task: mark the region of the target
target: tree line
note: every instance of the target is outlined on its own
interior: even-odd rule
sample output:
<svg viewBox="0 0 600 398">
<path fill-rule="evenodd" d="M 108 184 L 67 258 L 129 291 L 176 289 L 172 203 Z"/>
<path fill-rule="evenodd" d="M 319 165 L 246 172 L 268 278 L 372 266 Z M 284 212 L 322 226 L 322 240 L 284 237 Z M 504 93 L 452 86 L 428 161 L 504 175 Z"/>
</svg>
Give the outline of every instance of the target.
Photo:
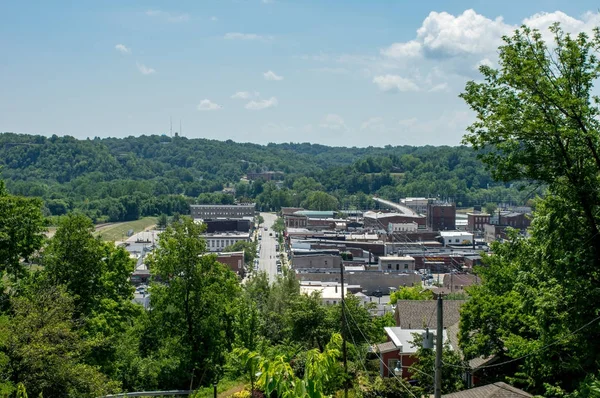
<svg viewBox="0 0 600 398">
<path fill-rule="evenodd" d="M 227 204 L 236 201 L 254 201 L 263 210 L 277 210 L 283 206 L 299 206 L 317 210 L 332 210 L 352 208 L 373 208 L 372 194 L 393 200 L 409 196 L 437 197 L 454 200 L 462 207 L 492 202 L 523 204 L 532 196 L 530 192 L 520 191 L 518 185 L 495 182 L 470 147 L 423 147 L 345 148 L 306 144 L 270 144 L 266 146 L 181 137 L 151 136 L 78 140 L 72 137 L 47 137 L 3 132 L 0 136 L 0 170 L 9 191 L 17 195 L 42 198 L 46 216 L 60 216 L 76 210 L 85 214 L 95 222 L 128 221 L 147 216 L 186 214 L 191 203 Z M 240 180 L 246 173 L 267 170 L 284 171 L 284 180 L 278 183 L 262 180 L 251 182 Z M 234 188 L 235 194 L 222 192 L 225 187 Z"/>
</svg>

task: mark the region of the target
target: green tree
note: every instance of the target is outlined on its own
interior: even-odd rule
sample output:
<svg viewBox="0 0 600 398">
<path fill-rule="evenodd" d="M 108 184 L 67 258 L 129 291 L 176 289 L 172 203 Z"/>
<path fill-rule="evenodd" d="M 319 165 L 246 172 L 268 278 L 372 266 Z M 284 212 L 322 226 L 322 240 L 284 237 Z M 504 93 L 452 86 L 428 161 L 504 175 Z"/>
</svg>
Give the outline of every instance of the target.
<svg viewBox="0 0 600 398">
<path fill-rule="evenodd" d="M 108 299 L 118 303 L 131 298 L 133 293 L 129 278 L 134 269 L 134 264 L 126 251 L 122 248 L 117 248 L 112 244 L 106 243 L 93 236 L 94 227 L 90 219 L 83 215 L 73 213 L 62 217 L 55 234 L 44 251 L 44 260 L 45 272 L 53 283 L 65 285 L 69 294 L 73 296 L 77 313 L 88 315 L 94 310 L 99 310 L 103 300 Z"/>
<path fill-rule="evenodd" d="M 429 300 L 433 299 L 433 292 L 428 289 L 424 289 L 421 283 L 416 284 L 418 285 L 406 287 L 408 286 L 401 287 L 390 295 L 390 303 L 395 304 L 399 300 Z"/>
<path fill-rule="evenodd" d="M 333 196 L 325 192 L 319 191 L 313 191 L 308 194 L 306 198 L 302 203 L 301 206 L 311 210 L 325 211 L 330 210 L 337 210 L 339 206 L 338 200 Z"/>
<path fill-rule="evenodd" d="M 482 284 L 469 290 L 471 299 L 462 307 L 460 341 L 467 358 L 495 354 L 519 360 L 513 362 L 516 368 L 506 370 L 505 376 L 523 384 L 533 392 L 544 392 L 544 383 L 555 384 L 567 391 L 573 391 L 585 375 L 597 372 L 600 347 L 600 326 L 595 320 L 599 313 L 588 304 L 600 300 L 600 284 L 597 272 L 600 262 L 600 193 L 596 188 L 600 175 L 600 147 L 598 98 L 592 95 L 592 88 L 600 73 L 600 63 L 596 55 L 600 45 L 600 32 L 596 29 L 591 37 L 583 33 L 573 37 L 563 32 L 557 24 L 550 27 L 554 43 L 545 43 L 540 32 L 523 27 L 507 38 L 499 53 L 499 68 L 481 67 L 483 82 L 468 82 L 462 97 L 476 113 L 477 119 L 469 128 L 465 141 L 476 149 L 494 177 L 504 181 L 525 180 L 547 187 L 547 195 L 538 200 L 529 240 L 512 233 L 505 244 L 493 246 L 494 256 L 486 256 L 481 270 Z M 573 335 L 583 327 L 585 332 Z"/>
<path fill-rule="evenodd" d="M 41 211 L 42 203 L 39 199 L 9 195 L 5 188 L 4 182 L 0 180 L 0 281 L 5 272 L 13 281 L 26 275 L 22 260 L 27 258 L 41 248 L 45 229 L 45 221 Z"/>
<path fill-rule="evenodd" d="M 11 298 L 14 314 L 11 319 L 5 316 L 0 317 L 0 334 L 8 337 L 1 342 L 1 349 L 9 359 L 8 366 L 0 367 L 0 373 L 3 380 L 11 380 L 14 384 L 23 383 L 32 396 L 42 395 L 48 397 L 92 397 L 118 391 L 118 383 L 111 382 L 93 366 L 85 364 L 86 343 L 81 339 L 76 322 L 73 317 L 74 306 L 73 301 L 61 287 L 38 283 L 24 296 Z"/>
<path fill-rule="evenodd" d="M 497 208 L 497 206 L 496 204 L 491 202 L 487 202 L 484 206 L 484 211 L 488 214 L 489 214 L 493 215 L 495 212 Z"/>
<path fill-rule="evenodd" d="M 234 338 L 233 332 L 234 308 L 230 304 L 239 294 L 239 286 L 236 275 L 216 261 L 216 256 L 206 253 L 206 243 L 201 237 L 204 227 L 185 216 L 182 221 L 167 228 L 161 235 L 156 249 L 147 261 L 152 273 L 163 282 L 154 282 L 151 287 L 151 305 L 158 324 L 160 339 L 176 344 L 169 349 L 177 348 L 172 354 L 180 359 L 179 379 L 172 382 L 181 387 L 190 385 L 190 377 L 194 378 L 192 385 L 200 385 L 211 382 L 223 364 L 225 352 L 230 348 Z"/>
<path fill-rule="evenodd" d="M 417 361 L 411 365 L 409 369 L 412 374 L 414 379 L 418 381 L 420 387 L 428 394 L 433 394 L 435 366 L 435 346 L 433 349 L 423 348 L 422 344 L 423 340 L 422 335 L 415 333 L 412 345 L 417 347 L 416 357 Z M 453 350 L 449 343 L 445 342 L 443 346 L 442 357 L 442 361 L 444 365 L 442 368 L 442 394 L 448 394 L 462 390 L 466 387 L 463 378 L 465 365 L 462 361 L 460 356 L 457 351 Z"/>
<path fill-rule="evenodd" d="M 168 223 L 168 219 L 166 214 L 162 213 L 158 218 L 157 222 L 157 226 L 159 229 L 163 229 L 167 227 Z"/>
</svg>

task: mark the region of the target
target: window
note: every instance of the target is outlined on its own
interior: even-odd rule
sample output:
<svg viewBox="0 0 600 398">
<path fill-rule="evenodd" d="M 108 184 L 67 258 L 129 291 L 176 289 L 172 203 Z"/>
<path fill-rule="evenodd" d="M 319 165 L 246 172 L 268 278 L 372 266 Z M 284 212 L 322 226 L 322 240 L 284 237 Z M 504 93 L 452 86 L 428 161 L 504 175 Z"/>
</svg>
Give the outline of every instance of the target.
<svg viewBox="0 0 600 398">
<path fill-rule="evenodd" d="M 390 264 L 388 264 L 388 269 L 390 269 L 391 271 L 392 265 Z"/>
<path fill-rule="evenodd" d="M 408 264 L 404 264 L 404 269 L 407 270 L 409 269 L 409 265 Z"/>
<path fill-rule="evenodd" d="M 391 376 L 395 375 L 401 377 L 402 377 L 402 371 L 401 360 L 397 359 L 389 359 L 388 362 L 389 375 Z"/>
<path fill-rule="evenodd" d="M 396 270 L 399 270 L 399 264 L 396 264 Z"/>
</svg>

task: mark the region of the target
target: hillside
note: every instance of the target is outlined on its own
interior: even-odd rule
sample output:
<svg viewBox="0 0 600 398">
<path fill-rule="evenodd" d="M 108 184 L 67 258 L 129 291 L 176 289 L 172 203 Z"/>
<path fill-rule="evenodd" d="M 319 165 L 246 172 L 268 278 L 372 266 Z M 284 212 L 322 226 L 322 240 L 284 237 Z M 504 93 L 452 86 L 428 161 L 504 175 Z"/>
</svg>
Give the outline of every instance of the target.
<svg viewBox="0 0 600 398">
<path fill-rule="evenodd" d="M 188 205 L 193 202 L 220 203 L 234 199 L 218 194 L 226 185 L 236 187 L 237 199 L 257 200 L 265 209 L 275 209 L 284 205 L 300 205 L 311 191 L 325 191 L 335 198 L 330 207 L 370 207 L 367 195 L 376 194 L 394 200 L 406 196 L 430 196 L 451 199 L 465 206 L 476 205 L 488 201 L 507 201 L 519 203 L 528 199 L 516 190 L 494 182 L 469 147 L 421 147 L 399 146 L 356 148 L 332 147 L 302 143 L 271 144 L 265 145 L 178 137 L 150 136 L 78 140 L 72 137 L 49 137 L 9 133 L 0 134 L 1 175 L 12 193 L 44 198 L 48 215 L 60 215 L 74 209 L 81 210 L 97 221 L 129 221 L 144 216 L 187 212 Z M 285 172 L 284 191 L 272 195 L 273 188 L 260 182 L 250 185 L 239 182 L 246 173 L 269 170 Z"/>
</svg>

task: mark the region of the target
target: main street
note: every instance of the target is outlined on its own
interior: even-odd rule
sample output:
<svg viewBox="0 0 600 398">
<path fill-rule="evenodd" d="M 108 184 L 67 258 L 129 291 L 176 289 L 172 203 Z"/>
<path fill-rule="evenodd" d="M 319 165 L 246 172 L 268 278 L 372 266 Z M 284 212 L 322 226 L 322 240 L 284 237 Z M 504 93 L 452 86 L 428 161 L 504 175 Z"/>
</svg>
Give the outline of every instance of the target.
<svg viewBox="0 0 600 398">
<path fill-rule="evenodd" d="M 263 212 L 259 214 L 263 217 L 264 221 L 259 230 L 258 233 L 261 237 L 259 241 L 260 247 L 259 262 L 258 266 L 260 271 L 264 271 L 266 272 L 270 282 L 272 282 L 276 279 L 277 273 L 277 268 L 276 264 L 277 256 L 276 246 L 278 242 L 275 231 L 271 230 L 277 218 L 276 214 Z M 268 230 L 264 230 L 265 226 Z"/>
</svg>

